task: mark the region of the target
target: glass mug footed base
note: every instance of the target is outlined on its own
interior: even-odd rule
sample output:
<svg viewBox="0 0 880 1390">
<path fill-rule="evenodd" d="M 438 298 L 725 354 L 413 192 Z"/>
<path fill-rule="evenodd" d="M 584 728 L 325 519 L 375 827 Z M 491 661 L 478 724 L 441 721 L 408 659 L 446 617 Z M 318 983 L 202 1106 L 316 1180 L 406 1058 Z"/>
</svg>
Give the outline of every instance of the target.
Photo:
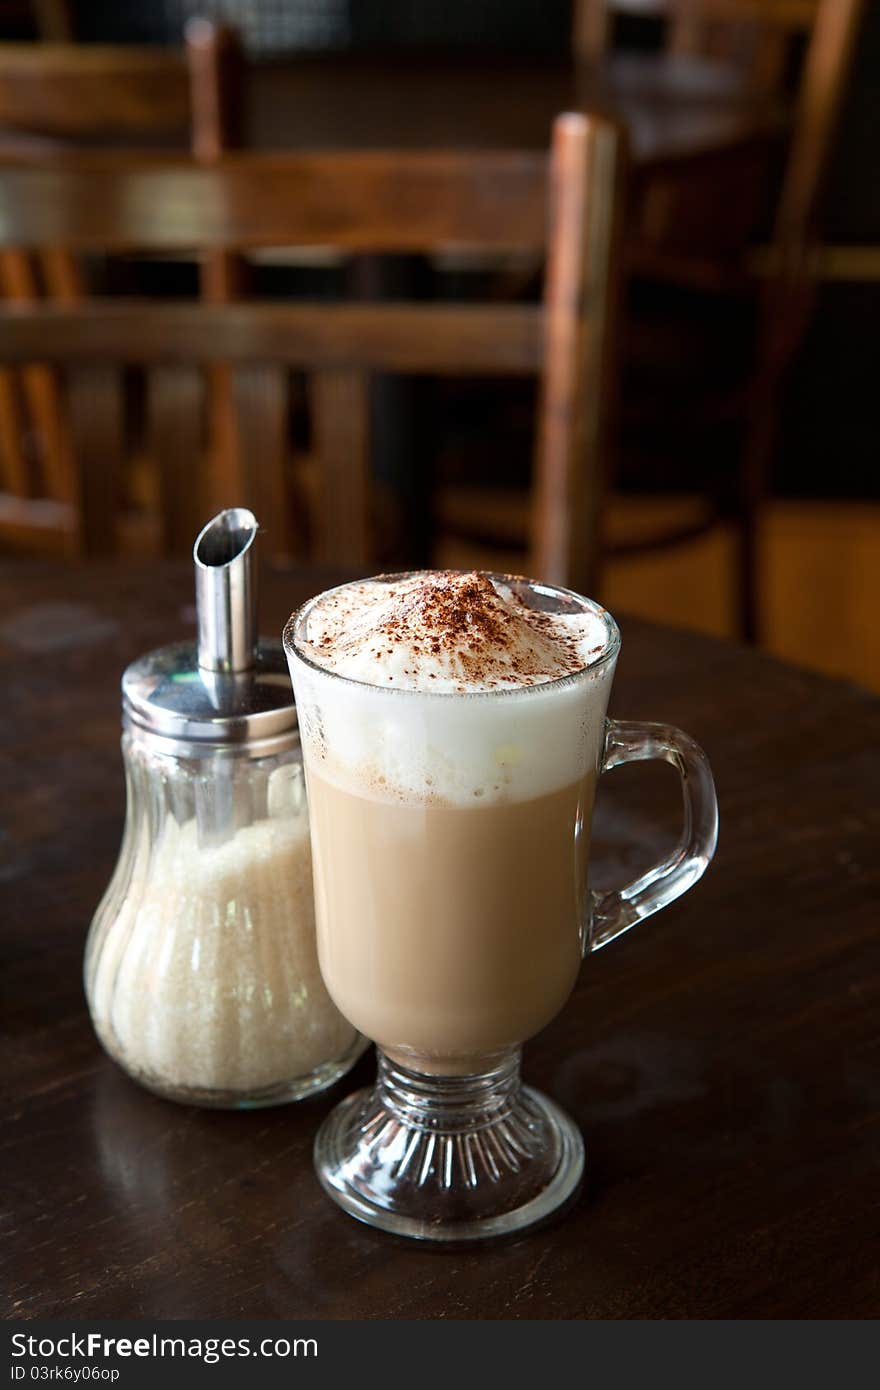
<svg viewBox="0 0 880 1390">
<path fill-rule="evenodd" d="M 467 1075 L 441 1076 L 420 1072 L 391 1059 L 379 1048 L 376 1086 L 354 1093 L 335 1108 L 319 1130 L 314 1147 L 315 1168 L 323 1188 L 344 1211 L 370 1226 L 413 1239 L 461 1243 L 512 1234 L 541 1222 L 569 1202 L 579 1188 L 584 1169 L 584 1143 L 576 1126 L 549 1098 L 521 1084 L 519 1048 L 486 1059 L 485 1070 Z"/>
<path fill-rule="evenodd" d="M 322 973 L 338 1008 L 368 1038 L 396 1038 L 393 1058 L 380 1049 L 377 1085 L 342 1102 L 323 1124 L 315 1143 L 316 1172 L 327 1193 L 348 1213 L 375 1227 L 426 1241 L 471 1241 L 520 1231 L 546 1219 L 571 1199 L 584 1175 L 584 1145 L 576 1126 L 550 1100 L 520 1084 L 518 1046 L 499 1051 L 504 1042 L 531 1037 L 555 1016 L 574 987 L 579 961 L 685 893 L 700 878 L 714 854 L 717 836 L 717 802 L 708 761 L 692 738 L 669 725 L 612 721 L 605 716 L 619 645 L 617 626 L 603 608 L 572 592 L 507 576 L 487 575 L 499 595 L 509 594 L 516 613 L 533 608 L 540 626 L 556 618 L 599 624 L 604 637 L 591 649 L 588 664 L 567 676 L 523 687 L 447 694 L 381 686 L 336 674 L 312 658 L 310 615 L 323 600 L 346 607 L 337 590 L 311 601 L 292 618 L 284 634 L 299 714 L 308 787 Z M 680 775 L 683 809 L 682 834 L 673 852 L 629 885 L 601 895 L 588 890 L 589 835 L 597 777 L 624 763 L 648 759 L 668 761 Z M 467 1075 L 439 1074 L 428 1058 L 457 1057 L 474 1057 Z M 421 576 L 388 576 L 369 582 L 393 589 Z M 426 574 L 425 585 L 468 582 Z M 358 770 L 372 768 L 369 786 Z M 416 783 L 420 769 L 430 794 Z"/>
</svg>

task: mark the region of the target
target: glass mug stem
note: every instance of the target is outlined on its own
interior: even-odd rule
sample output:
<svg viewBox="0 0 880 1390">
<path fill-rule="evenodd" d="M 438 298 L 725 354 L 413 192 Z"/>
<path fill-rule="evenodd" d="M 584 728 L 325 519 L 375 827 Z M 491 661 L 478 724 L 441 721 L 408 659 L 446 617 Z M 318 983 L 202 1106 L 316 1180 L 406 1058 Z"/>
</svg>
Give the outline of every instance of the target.
<svg viewBox="0 0 880 1390">
<path fill-rule="evenodd" d="M 684 821 L 682 834 L 673 852 L 625 887 L 601 894 L 592 891 L 590 919 L 585 937 L 584 955 L 605 945 L 686 893 L 699 880 L 715 853 L 718 831 L 718 810 L 713 778 L 705 753 L 691 737 L 675 727 L 660 723 L 607 720 L 602 774 L 627 763 L 650 760 L 666 761 L 678 770 L 682 786 Z"/>
<path fill-rule="evenodd" d="M 466 1242 L 510 1233 L 532 1225 L 556 1212 L 577 1191 L 584 1168 L 584 1145 L 578 1128 L 549 1098 L 521 1084 L 519 1048 L 513 1047 L 486 1061 L 486 1071 L 463 1076 L 437 1076 L 400 1065 L 377 1046 L 378 1072 L 375 1087 L 348 1097 L 327 1117 L 315 1140 L 315 1167 L 324 1190 L 350 1215 L 398 1235 L 443 1242 Z"/>
</svg>

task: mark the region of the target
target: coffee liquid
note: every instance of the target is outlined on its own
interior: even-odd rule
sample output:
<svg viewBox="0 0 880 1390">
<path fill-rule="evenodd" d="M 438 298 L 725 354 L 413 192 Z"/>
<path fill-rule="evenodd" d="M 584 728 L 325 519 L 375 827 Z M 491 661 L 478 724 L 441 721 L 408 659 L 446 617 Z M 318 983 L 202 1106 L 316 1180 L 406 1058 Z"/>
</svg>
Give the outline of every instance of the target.
<svg viewBox="0 0 880 1390">
<path fill-rule="evenodd" d="M 591 775 L 533 799 L 462 806 L 437 802 L 418 804 L 352 792 L 311 768 L 309 779 L 320 966 L 331 997 L 354 1025 L 400 1061 L 445 1074 L 473 1071 L 475 1060 L 531 1038 L 557 1014 L 573 988 L 581 956 L 580 925 L 585 919 L 588 836 L 595 779 Z"/>
</svg>

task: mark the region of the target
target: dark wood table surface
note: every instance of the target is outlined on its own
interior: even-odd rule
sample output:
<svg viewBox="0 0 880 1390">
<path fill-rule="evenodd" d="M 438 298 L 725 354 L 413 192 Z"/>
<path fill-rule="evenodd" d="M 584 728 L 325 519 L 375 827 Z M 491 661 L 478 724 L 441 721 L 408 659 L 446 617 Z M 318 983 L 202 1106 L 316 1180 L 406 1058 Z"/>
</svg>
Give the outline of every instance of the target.
<svg viewBox="0 0 880 1390">
<path fill-rule="evenodd" d="M 716 861 L 695 891 L 586 963 L 574 995 L 560 1017 L 525 1049 L 525 1075 L 567 1107 L 586 1135 L 589 1179 L 569 1214 L 530 1235 L 478 1250 L 433 1250 L 384 1236 L 345 1217 L 321 1194 L 309 1161 L 315 1127 L 342 1093 L 371 1077 L 369 1057 L 334 1092 L 300 1105 L 252 1113 L 208 1112 L 174 1106 L 140 1090 L 102 1053 L 89 1026 L 80 979 L 88 923 L 113 867 L 123 821 L 118 682 L 123 666 L 142 650 L 192 632 L 191 581 L 186 567 L 61 569 L 31 561 L 0 564 L 0 660 L 3 680 L 2 859 L 3 1303 L 6 1316 L 493 1318 L 863 1317 L 880 1314 L 880 944 L 878 940 L 880 700 L 850 686 L 796 670 L 736 645 L 624 621 L 624 646 L 612 707 L 618 715 L 676 721 L 704 743 L 716 771 L 722 834 Z M 674 832 L 679 812 L 672 771 L 644 765 L 603 779 L 595 861 L 605 878 L 626 873 L 653 858 Z M 302 571 L 264 585 L 261 627 L 276 633 L 288 609 L 327 577 Z"/>
<path fill-rule="evenodd" d="M 296 59 L 254 64 L 248 69 L 245 94 L 245 132 L 247 144 L 257 148 L 546 148 L 553 119 L 562 110 L 580 108 L 616 115 L 628 126 L 631 157 L 636 165 L 686 158 L 720 150 L 779 127 L 781 114 L 778 102 L 758 99 L 739 73 L 718 61 L 674 55 L 619 54 L 600 66 L 575 69 L 571 64 L 529 63 L 521 59 L 468 61 L 418 55 L 386 57 L 305 54 Z"/>
</svg>

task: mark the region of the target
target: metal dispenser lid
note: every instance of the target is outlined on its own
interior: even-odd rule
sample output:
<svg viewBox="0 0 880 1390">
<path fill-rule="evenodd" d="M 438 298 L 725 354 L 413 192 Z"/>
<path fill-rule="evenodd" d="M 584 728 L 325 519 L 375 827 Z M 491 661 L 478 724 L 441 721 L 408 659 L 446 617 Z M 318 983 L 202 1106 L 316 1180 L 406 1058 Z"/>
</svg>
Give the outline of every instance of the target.
<svg viewBox="0 0 880 1390">
<path fill-rule="evenodd" d="M 280 641 L 257 641 L 256 588 L 253 569 L 254 545 L 259 526 L 250 511 L 239 508 L 222 511 L 205 526 L 194 544 L 198 625 L 198 642 L 175 643 L 146 654 L 128 666 L 122 680 L 124 715 L 128 724 L 160 738 L 204 745 L 260 745 L 253 752 L 277 751 L 297 740 L 297 717 L 287 663 Z"/>
</svg>

